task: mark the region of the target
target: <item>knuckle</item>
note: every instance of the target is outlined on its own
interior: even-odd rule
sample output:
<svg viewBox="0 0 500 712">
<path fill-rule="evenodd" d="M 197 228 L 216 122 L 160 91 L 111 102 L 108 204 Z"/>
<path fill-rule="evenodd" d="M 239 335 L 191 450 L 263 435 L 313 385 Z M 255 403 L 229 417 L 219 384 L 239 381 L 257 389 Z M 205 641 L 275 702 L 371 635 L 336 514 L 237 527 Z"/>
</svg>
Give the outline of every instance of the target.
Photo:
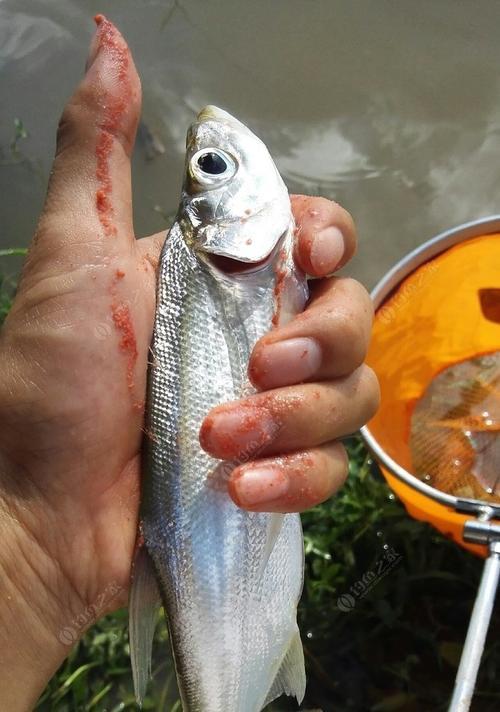
<svg viewBox="0 0 500 712">
<path fill-rule="evenodd" d="M 321 501 L 331 496 L 343 485 L 347 478 L 349 467 L 349 462 L 347 452 L 343 444 L 339 442 L 335 442 L 328 445 L 327 449 L 323 451 L 322 456 L 323 461 L 322 465 L 326 474 L 320 492 Z"/>
<path fill-rule="evenodd" d="M 76 108 L 72 103 L 68 103 L 64 108 L 57 127 L 56 146 L 57 144 L 56 155 L 59 155 L 67 146 L 70 142 L 70 139 L 75 130 L 77 122 L 76 115 L 77 113 Z"/>
<path fill-rule="evenodd" d="M 357 280 L 351 277 L 345 277 L 338 280 L 340 286 L 349 300 L 355 300 L 359 305 L 364 307 L 368 305 L 372 310 L 372 301 L 369 293 L 363 284 Z"/>
<path fill-rule="evenodd" d="M 320 197 L 322 198 L 317 198 L 317 205 L 314 205 L 318 212 L 318 219 L 322 224 L 323 227 L 329 225 L 337 225 L 341 226 L 347 221 L 346 211 L 337 203 L 326 198 Z"/>
<path fill-rule="evenodd" d="M 362 364 L 366 355 L 368 340 L 364 323 L 356 315 L 346 314 L 337 314 L 331 319 L 328 330 L 329 335 L 334 343 L 341 345 L 342 350 L 347 356 L 352 369 Z"/>
<path fill-rule="evenodd" d="M 56 156 L 60 154 L 76 142 L 81 132 L 92 126 L 89 115 L 92 109 L 95 100 L 91 91 L 84 83 L 77 90 L 73 96 L 65 106 L 59 121 L 57 130 L 56 147 Z"/>
<path fill-rule="evenodd" d="M 344 222 L 345 218 L 346 212 L 342 207 L 333 201 L 322 196 L 295 196 L 295 200 L 291 200 L 298 221 L 307 233 L 314 232 L 322 228 L 326 225 L 335 224 L 339 222 Z"/>
</svg>

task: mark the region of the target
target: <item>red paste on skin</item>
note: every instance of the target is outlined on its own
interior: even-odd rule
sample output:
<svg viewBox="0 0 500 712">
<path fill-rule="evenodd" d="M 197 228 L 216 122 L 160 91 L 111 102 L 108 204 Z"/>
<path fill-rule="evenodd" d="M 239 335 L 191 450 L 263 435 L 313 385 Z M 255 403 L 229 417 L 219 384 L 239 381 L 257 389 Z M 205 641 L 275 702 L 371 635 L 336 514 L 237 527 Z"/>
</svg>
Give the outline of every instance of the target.
<svg viewBox="0 0 500 712">
<path fill-rule="evenodd" d="M 137 344 L 129 307 L 123 303 L 119 304 L 114 303 L 111 307 L 113 320 L 116 327 L 122 336 L 119 345 L 121 350 L 127 357 L 127 386 L 132 391 L 134 387 L 134 369 L 138 356 Z"/>
<path fill-rule="evenodd" d="M 296 453 L 282 458 L 285 470 L 288 474 L 293 485 L 283 499 L 285 508 L 296 509 L 301 509 L 305 507 L 309 507 L 317 503 L 317 498 L 313 489 L 309 483 L 309 472 L 314 468 L 315 462 L 314 457 L 307 451 L 302 453 Z"/>
<path fill-rule="evenodd" d="M 214 417 L 209 415 L 205 419 L 202 424 L 199 435 L 200 443 L 205 450 L 212 451 L 216 450 L 219 458 L 224 459 L 230 459 L 241 454 L 248 446 L 248 441 L 251 441 L 254 454 L 259 451 L 273 439 L 272 435 L 264 430 L 261 422 L 262 416 L 257 408 L 241 408 L 240 411 L 243 416 L 237 426 L 233 428 L 228 432 L 222 432 L 218 429 L 214 432 Z"/>
<path fill-rule="evenodd" d="M 292 200 L 292 205 L 297 206 L 295 213 L 298 224 L 295 229 L 296 244 L 299 260 L 301 264 L 307 273 L 313 275 L 315 272 L 311 264 L 310 257 L 312 246 L 314 230 L 309 226 L 308 236 L 298 239 L 302 231 L 301 221 L 306 214 L 310 218 L 319 218 L 320 212 L 313 208 L 307 208 L 308 204 L 314 200 L 308 196 L 295 196 Z"/>
<path fill-rule="evenodd" d="M 262 347 L 260 347 L 258 351 L 254 353 L 249 364 L 248 371 L 248 375 L 250 380 L 254 385 L 258 385 L 267 374 L 269 369 L 262 362 L 262 358 L 259 358 Z"/>
<path fill-rule="evenodd" d="M 317 496 L 309 483 L 310 473 L 315 464 L 314 456 L 307 452 L 302 452 L 283 456 L 275 459 L 251 463 L 237 469 L 229 482 L 229 488 L 231 495 L 238 506 L 243 506 L 238 496 L 235 484 L 248 470 L 259 469 L 263 466 L 278 469 L 288 477 L 290 484 L 289 491 L 274 502 L 272 487 L 262 484 L 262 501 L 258 509 L 265 509 L 265 500 L 269 501 L 271 507 L 290 511 L 296 511 L 317 503 Z"/>
<path fill-rule="evenodd" d="M 128 305 L 118 301 L 117 288 L 118 281 L 125 277 L 125 273 L 122 269 L 116 268 L 109 290 L 113 300 L 111 304 L 111 312 L 113 321 L 121 336 L 119 344 L 120 351 L 127 359 L 126 379 L 127 385 L 132 397 L 135 388 L 134 375 L 134 370 L 138 356 L 138 351 L 131 313 Z M 145 406 L 145 400 L 138 401 L 133 399 L 132 405 L 133 409 L 143 413 Z"/>
<path fill-rule="evenodd" d="M 201 426 L 199 436 L 200 443 L 204 450 L 221 459 L 228 460 L 236 457 L 240 458 L 243 453 L 248 453 L 250 444 L 250 457 L 254 458 L 271 444 L 276 441 L 287 420 L 287 415 L 295 412 L 302 407 L 302 403 L 307 396 L 301 395 L 289 395 L 281 398 L 274 393 L 265 393 L 260 395 L 250 404 L 244 401 L 229 404 L 218 407 L 216 413 L 205 418 Z M 217 414 L 225 411 L 239 413 L 240 420 L 223 429 L 217 425 Z"/>
<path fill-rule="evenodd" d="M 99 29 L 98 42 L 98 51 L 106 52 L 115 66 L 117 77 L 121 92 L 121 96 L 112 96 L 107 92 L 101 97 L 104 108 L 102 120 L 99 126 L 99 130 L 95 152 L 97 161 L 96 176 L 98 183 L 96 194 L 96 207 L 99 219 L 106 236 L 113 236 L 117 234 L 117 229 L 114 223 L 114 212 L 111 200 L 112 188 L 109 167 L 109 158 L 112 150 L 115 135 L 130 98 L 130 86 L 127 80 L 127 74 L 130 60 L 129 51 L 117 38 L 117 34 L 113 24 L 102 15 L 96 15 L 94 19 Z"/>
<path fill-rule="evenodd" d="M 96 173 L 97 185 L 95 203 L 100 223 L 106 236 L 116 236 L 118 231 L 114 219 L 114 211 L 112 201 L 112 185 L 109 162 L 115 139 L 126 110 L 132 99 L 132 95 L 129 77 L 130 53 L 114 26 L 100 13 L 94 19 L 98 27 L 97 42 L 97 52 L 106 53 L 106 71 L 114 72 L 116 85 L 111 89 L 101 88 L 99 102 L 102 107 L 102 115 L 98 127 L 97 141 L 95 150 L 96 158 Z M 125 277 L 125 272 L 118 268 L 113 275 L 110 291 L 113 300 L 111 304 L 111 313 L 114 324 L 120 335 L 119 348 L 126 358 L 126 380 L 128 388 L 132 395 L 134 388 L 134 371 L 138 356 L 137 343 L 129 306 L 117 300 L 117 283 Z M 133 401 L 133 408 L 142 411 L 144 407 L 144 401 Z M 107 75 L 103 81 L 109 81 Z"/>
<path fill-rule="evenodd" d="M 276 280 L 274 290 L 275 304 L 275 308 L 272 320 L 272 326 L 276 328 L 279 324 L 281 311 L 283 294 L 287 273 L 284 265 L 286 258 L 285 250 L 281 250 L 280 252 L 278 261 L 275 268 Z"/>
<path fill-rule="evenodd" d="M 313 274 L 315 273 L 310 260 L 310 256 L 312 248 L 313 239 L 312 235 L 308 235 L 307 239 L 303 237 L 302 239 L 298 241 L 298 249 L 300 261 L 303 266 L 306 267 L 306 272 L 309 274 Z"/>
</svg>

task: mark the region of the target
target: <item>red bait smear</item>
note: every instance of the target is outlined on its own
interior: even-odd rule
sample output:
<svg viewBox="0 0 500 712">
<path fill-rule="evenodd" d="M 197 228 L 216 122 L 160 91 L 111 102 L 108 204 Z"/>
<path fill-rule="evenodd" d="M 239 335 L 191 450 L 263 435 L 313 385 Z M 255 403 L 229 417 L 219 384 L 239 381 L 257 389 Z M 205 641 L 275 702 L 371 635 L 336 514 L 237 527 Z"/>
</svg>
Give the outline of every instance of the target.
<svg viewBox="0 0 500 712">
<path fill-rule="evenodd" d="M 317 504 L 317 496 L 310 482 L 315 463 L 313 456 L 307 452 L 301 452 L 282 457 L 283 464 L 293 485 L 283 499 L 286 507 L 293 511 L 299 509 L 310 507 Z"/>
<path fill-rule="evenodd" d="M 120 334 L 119 350 L 125 356 L 127 360 L 126 381 L 133 400 L 132 405 L 134 409 L 143 412 L 145 405 L 144 400 L 137 401 L 133 398 L 135 386 L 134 377 L 134 371 L 138 356 L 138 352 L 136 338 L 129 306 L 127 303 L 118 300 L 117 283 L 125 277 L 125 271 L 117 267 L 114 273 L 109 291 L 112 297 L 111 310 L 112 319 L 116 328 Z"/>
<path fill-rule="evenodd" d="M 96 15 L 94 19 L 99 29 L 98 42 L 98 52 L 102 51 L 107 52 L 115 68 L 121 96 L 111 96 L 107 91 L 103 93 L 104 115 L 100 124 L 96 148 L 96 156 L 97 160 L 96 175 L 98 186 L 96 193 L 96 206 L 99 218 L 105 234 L 109 236 L 117 234 L 117 229 L 114 223 L 114 213 L 111 200 L 112 186 L 109 168 L 109 158 L 112 150 L 114 138 L 130 97 L 131 93 L 127 75 L 130 59 L 128 49 L 119 41 L 113 24 L 102 15 Z"/>
<path fill-rule="evenodd" d="M 297 511 L 317 504 L 318 499 L 317 494 L 311 484 L 314 474 L 315 460 L 309 452 L 300 452 L 264 461 L 264 467 L 268 466 L 278 470 L 277 479 L 286 477 L 290 483 L 288 492 L 277 500 L 278 507 L 290 511 Z M 241 506 L 241 504 L 235 484 L 249 470 L 259 470 L 262 466 L 262 462 L 257 461 L 249 464 L 237 470 L 229 482 L 229 488 L 232 498 Z M 267 483 L 263 483 L 260 488 L 262 502 L 267 501 L 273 506 L 272 486 Z"/>
<path fill-rule="evenodd" d="M 274 290 L 275 304 L 275 308 L 272 320 L 273 327 L 277 327 L 279 324 L 281 312 L 283 293 L 285 286 L 285 282 L 287 274 L 285 266 L 286 256 L 284 249 L 280 251 L 278 262 L 275 269 L 276 279 Z"/>
<path fill-rule="evenodd" d="M 134 369 L 138 356 L 137 344 L 129 307 L 125 303 L 114 304 L 111 306 L 113 322 L 121 335 L 119 346 L 121 350 L 127 357 L 127 386 L 131 391 L 134 387 Z"/>
<path fill-rule="evenodd" d="M 112 23 L 102 15 L 96 15 L 94 19 L 98 27 L 97 38 L 97 54 L 102 53 L 105 59 L 105 72 L 115 75 L 101 77 L 101 90 L 99 100 L 102 110 L 102 117 L 99 124 L 96 147 L 96 169 L 97 187 L 95 201 L 97 213 L 105 235 L 110 236 L 117 235 L 112 197 L 112 185 L 109 162 L 115 139 L 120 128 L 127 108 L 132 99 L 132 91 L 129 74 L 130 54 L 127 47 Z M 113 274 L 110 290 L 111 298 L 111 317 L 120 336 L 119 347 L 126 360 L 126 383 L 133 398 L 134 388 L 134 371 L 138 356 L 137 344 L 129 304 L 118 299 L 117 283 L 125 277 L 125 272 L 117 268 Z M 143 410 L 144 403 L 133 400 L 134 409 Z M 114 86 L 109 87 L 109 80 L 114 81 Z"/>
<path fill-rule="evenodd" d="M 204 449 L 210 452 L 216 451 L 219 458 L 229 459 L 243 455 L 250 444 L 254 455 L 262 449 L 273 440 L 274 432 L 270 431 L 263 426 L 262 419 L 262 411 L 258 408 L 240 407 L 239 412 L 240 418 L 236 425 L 229 431 L 222 432 L 218 429 L 214 429 L 215 423 L 214 417 L 210 415 L 206 417 L 201 426 L 199 435 L 200 443 Z"/>
</svg>

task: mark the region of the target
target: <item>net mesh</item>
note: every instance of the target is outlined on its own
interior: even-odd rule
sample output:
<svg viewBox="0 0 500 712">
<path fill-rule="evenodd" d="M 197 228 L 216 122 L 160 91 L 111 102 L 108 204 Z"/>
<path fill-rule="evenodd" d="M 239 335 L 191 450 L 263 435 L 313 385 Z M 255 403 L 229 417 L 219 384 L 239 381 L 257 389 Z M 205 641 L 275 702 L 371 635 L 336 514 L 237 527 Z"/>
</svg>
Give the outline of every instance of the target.
<svg viewBox="0 0 500 712">
<path fill-rule="evenodd" d="M 390 457 L 409 472 L 439 490 L 456 496 L 497 503 L 500 499 L 500 329 L 500 234 L 494 233 L 467 239 L 423 263 L 403 279 L 377 310 L 368 360 L 378 375 L 382 393 L 381 406 L 369 425 L 371 434 Z M 409 504 L 416 505 L 419 496 L 404 492 Z M 442 531 L 451 529 L 443 516 Z"/>
<path fill-rule="evenodd" d="M 432 380 L 421 399 L 417 402 L 411 418 L 410 445 L 413 473 L 428 484 L 454 496 L 500 502 L 500 352 L 494 352 L 448 366 Z"/>
</svg>

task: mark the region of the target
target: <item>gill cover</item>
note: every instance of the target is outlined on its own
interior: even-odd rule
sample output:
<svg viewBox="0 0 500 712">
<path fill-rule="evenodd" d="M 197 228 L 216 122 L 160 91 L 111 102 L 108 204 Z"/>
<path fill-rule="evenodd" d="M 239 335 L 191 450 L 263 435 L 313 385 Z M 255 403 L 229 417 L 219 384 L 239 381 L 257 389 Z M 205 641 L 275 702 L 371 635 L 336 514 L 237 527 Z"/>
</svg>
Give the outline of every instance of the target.
<svg viewBox="0 0 500 712">
<path fill-rule="evenodd" d="M 292 222 L 290 202 L 288 192 L 265 145 L 243 124 L 226 112 L 213 106 L 207 106 L 200 113 L 187 134 L 185 174 L 179 219 L 195 250 L 227 257 L 247 263 L 259 262 L 269 256 Z"/>
</svg>

